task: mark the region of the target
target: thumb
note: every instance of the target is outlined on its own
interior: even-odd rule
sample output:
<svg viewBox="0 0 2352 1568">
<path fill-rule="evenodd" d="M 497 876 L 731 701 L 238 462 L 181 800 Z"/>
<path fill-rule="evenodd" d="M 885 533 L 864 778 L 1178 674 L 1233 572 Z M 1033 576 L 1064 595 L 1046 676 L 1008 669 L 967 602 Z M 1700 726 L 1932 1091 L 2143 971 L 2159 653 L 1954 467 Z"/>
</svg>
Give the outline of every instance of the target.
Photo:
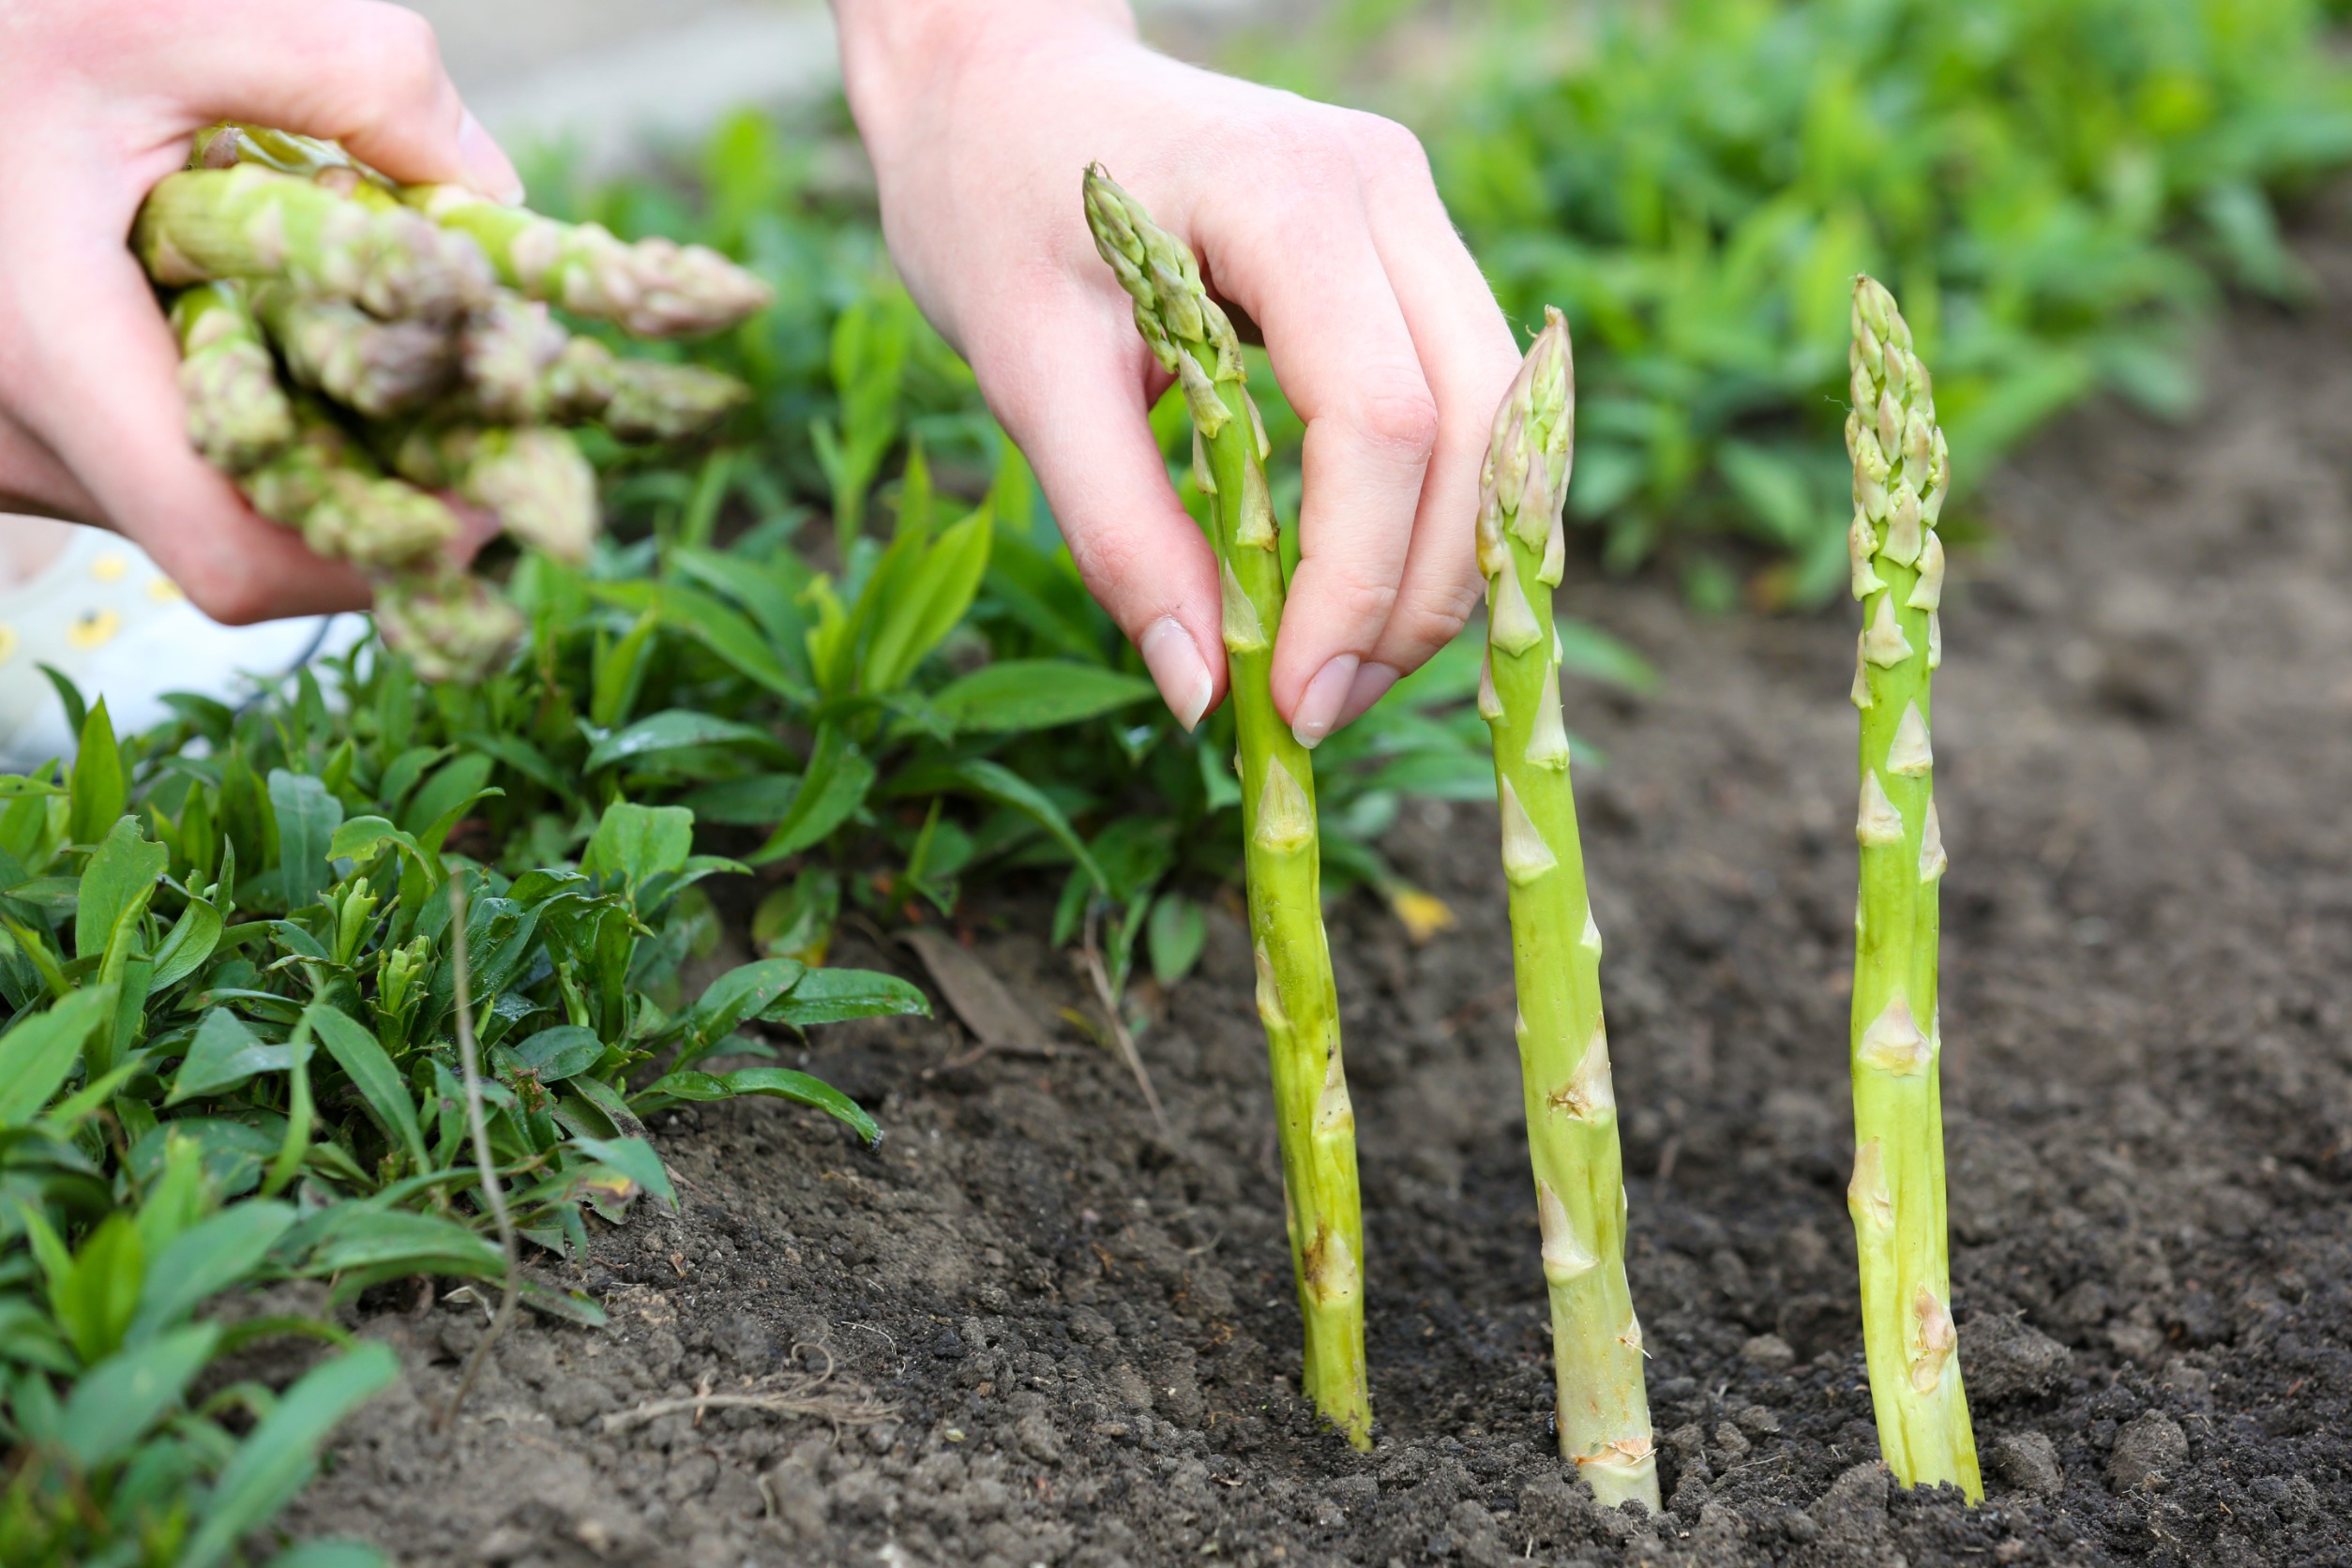
<svg viewBox="0 0 2352 1568">
<path fill-rule="evenodd" d="M 444 68 L 432 26 L 412 9 L 376 0 L 216 0 L 200 9 L 201 23 L 173 43 L 173 74 L 182 84 L 182 105 L 204 122 L 232 118 L 338 141 L 353 155 L 402 183 L 460 183 L 502 203 L 520 203 L 524 189 L 511 160 L 465 107 Z"/>
</svg>

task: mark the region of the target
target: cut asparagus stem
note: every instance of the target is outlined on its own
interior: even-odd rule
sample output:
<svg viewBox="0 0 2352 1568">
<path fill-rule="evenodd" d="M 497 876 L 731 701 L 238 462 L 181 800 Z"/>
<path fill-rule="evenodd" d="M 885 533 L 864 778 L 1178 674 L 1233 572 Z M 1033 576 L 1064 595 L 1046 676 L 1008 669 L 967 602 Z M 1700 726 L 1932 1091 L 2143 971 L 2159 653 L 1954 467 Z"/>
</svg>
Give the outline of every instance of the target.
<svg viewBox="0 0 2352 1568">
<path fill-rule="evenodd" d="M 281 279 L 307 293 L 351 300 L 384 320 L 418 316 L 447 320 L 488 302 L 491 279 L 479 249 L 408 212 L 371 208 L 314 183 L 250 163 L 224 170 L 197 170 L 170 174 L 150 192 L 133 226 L 132 247 L 152 279 L 168 286 L 230 278 Z"/>
<path fill-rule="evenodd" d="M 1939 1095 L 1938 887 L 1946 864 L 1932 793 L 1930 674 L 1941 656 L 1938 619 L 1944 552 L 1935 530 L 1951 481 L 1946 442 L 1936 423 L 1930 379 L 1891 294 L 1866 275 L 1855 280 L 1849 360 L 1854 405 L 1845 430 L 1854 469 L 1855 517 L 1849 532 L 1853 592 L 1865 607 L 1852 698 L 1861 711 L 1860 889 L 1850 1038 L 1857 1152 L 1847 1199 L 1857 1237 L 1868 1372 L 1883 1459 L 1903 1485 L 1956 1484 L 1972 1503 L 1983 1496 L 1950 1309 L 1945 1177 Z"/>
<path fill-rule="evenodd" d="M 585 560 L 600 521 L 594 471 L 567 432 L 546 427 L 470 427 L 421 423 L 404 430 L 387 433 L 381 445 L 392 468 L 406 480 L 430 490 L 447 490 L 494 516 L 507 534 L 574 565 Z"/>
<path fill-rule="evenodd" d="M 284 449 L 295 433 L 294 412 L 276 378 L 276 368 L 240 284 L 213 281 L 189 288 L 173 300 L 170 317 L 183 354 L 178 373 L 190 441 L 211 465 L 232 475 L 247 474 Z"/>
<path fill-rule="evenodd" d="M 457 364 L 457 341 L 445 325 L 425 319 L 381 321 L 348 301 L 303 294 L 285 283 L 253 284 L 251 297 L 255 311 L 294 378 L 365 416 L 382 419 L 421 405 L 450 385 Z"/>
<path fill-rule="evenodd" d="M 377 583 L 373 616 L 385 642 L 409 659 L 420 678 L 430 682 L 477 681 L 495 671 L 509 656 L 524 630 L 521 615 L 489 584 L 453 567 L 438 571 L 400 573 Z"/>
<path fill-rule="evenodd" d="M 239 481 L 249 502 L 264 515 L 298 531 L 312 551 L 368 568 L 387 570 L 433 557 L 457 536 L 457 519 L 440 500 L 399 480 L 384 477 L 364 451 L 316 404 L 305 400 L 296 403 L 296 436 L 292 445 Z"/>
<path fill-rule="evenodd" d="M 614 321 L 637 337 L 662 338 L 703 334 L 735 324 L 769 304 L 773 293 L 758 278 L 704 246 L 682 246 L 659 236 L 626 243 L 599 224 L 569 224 L 520 208 L 504 206 L 455 185 L 404 187 L 400 196 L 437 222 L 472 238 L 489 257 L 502 283 L 581 315 Z"/>
<path fill-rule="evenodd" d="M 1364 1353 L 1362 1224 L 1351 1108 L 1342 1071 L 1335 988 L 1320 912 L 1319 858 L 1310 755 L 1275 713 L 1267 683 L 1287 586 L 1265 475 L 1262 425 L 1245 389 L 1240 344 L 1227 317 L 1205 292 L 1191 250 L 1153 223 L 1144 209 L 1093 165 L 1084 175 L 1084 204 L 1098 249 L 1134 301 L 1136 324 L 1158 359 L 1182 384 L 1206 460 L 1203 488 L 1214 495 L 1214 541 L 1224 585 L 1224 632 L 1239 742 L 1250 918 L 1258 976 L 1257 1004 L 1270 1045 L 1291 1249 L 1304 1329 L 1304 1386 L 1308 1396 L 1357 1448 L 1370 1447 L 1370 1418 Z"/>
<path fill-rule="evenodd" d="M 1564 561 L 1562 507 L 1573 452 L 1574 379 L 1567 323 L 1556 309 L 1547 319 L 1496 416 L 1477 520 L 1478 566 L 1489 584 L 1488 662 L 1481 706 L 1490 723 L 1502 823 L 1524 1099 L 1553 1333 L 1559 1446 L 1606 1507 L 1637 1500 L 1654 1513 L 1661 1503 L 1645 1384 L 1641 1332 L 1633 1306 L 1624 1263 L 1625 1213 L 1620 1138 L 1599 987 L 1599 941 L 1585 882 L 1562 718 L 1552 598 Z"/>
</svg>

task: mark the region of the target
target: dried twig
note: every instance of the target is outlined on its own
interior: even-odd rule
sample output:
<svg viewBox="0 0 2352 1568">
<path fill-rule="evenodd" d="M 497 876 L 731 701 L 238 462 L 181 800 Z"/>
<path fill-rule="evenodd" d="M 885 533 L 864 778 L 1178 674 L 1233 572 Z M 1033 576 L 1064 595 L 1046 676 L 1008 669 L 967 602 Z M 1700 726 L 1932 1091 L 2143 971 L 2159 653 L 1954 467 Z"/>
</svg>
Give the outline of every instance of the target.
<svg viewBox="0 0 2352 1568">
<path fill-rule="evenodd" d="M 822 1342 L 793 1346 L 794 1356 L 806 1349 L 823 1352 L 826 1364 L 815 1372 L 771 1380 L 769 1386 L 731 1395 L 699 1391 L 695 1395 L 654 1401 L 602 1417 L 601 1430 L 614 1435 L 671 1415 L 692 1413 L 698 1423 L 704 1410 L 738 1409 L 760 1410 L 775 1414 L 822 1417 L 837 1427 L 875 1425 L 896 1417 L 896 1409 L 865 1393 L 832 1395 L 820 1393 L 831 1379 L 835 1367 L 831 1352 Z"/>
<path fill-rule="evenodd" d="M 1084 924 L 1083 962 L 1119 1050 L 1131 1070 L 1164 1141 L 1173 1142 L 1172 1130 L 1133 1038 L 1123 1018 L 1095 940 L 1099 918 L 1098 907 L 1090 902 Z"/>
<path fill-rule="evenodd" d="M 505 1199 L 488 1133 L 471 1009 L 466 897 L 460 872 L 449 878 L 457 1034 L 469 1126 L 483 1190 L 500 1239 L 505 1267 L 501 1301 L 488 1329 L 465 1360 L 457 1385 L 438 1425 L 444 1431 L 450 1429 L 490 1351 L 505 1332 L 518 1305 L 520 1283 L 519 1243 Z"/>
</svg>

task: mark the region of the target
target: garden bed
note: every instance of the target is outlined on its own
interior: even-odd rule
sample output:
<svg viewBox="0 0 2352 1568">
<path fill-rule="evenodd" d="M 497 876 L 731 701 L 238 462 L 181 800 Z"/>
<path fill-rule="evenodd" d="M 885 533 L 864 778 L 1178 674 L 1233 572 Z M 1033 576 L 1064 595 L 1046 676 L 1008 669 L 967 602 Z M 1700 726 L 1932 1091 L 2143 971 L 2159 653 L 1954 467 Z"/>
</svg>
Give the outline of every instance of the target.
<svg viewBox="0 0 2352 1568">
<path fill-rule="evenodd" d="M 2239 310 L 2209 362 L 2206 414 L 2178 430 L 2102 408 L 2065 420 L 1980 493 L 1999 542 L 1955 565 L 1937 716 L 1938 801 L 1953 864 L 1945 884 L 1944 1063 L 1957 1318 L 1990 1498 L 1892 1493 L 1875 1457 L 1844 1194 L 1849 1153 L 1844 1049 L 1853 892 L 1851 616 L 1694 622 L 1666 589 L 1574 574 L 1563 602 L 1655 658 L 1665 680 L 1649 700 L 1572 689 L 1570 720 L 1609 758 L 1580 781 L 1630 1177 L 1633 1279 L 1646 1331 L 1668 1515 L 1601 1515 L 1564 1485 L 1548 1432 L 1548 1341 L 1511 1042 L 1508 941 L 1489 810 L 1414 804 L 1388 845 L 1405 873 L 1450 901 L 1461 925 L 1422 947 L 1361 895 L 1334 912 L 1334 943 L 1364 1162 L 1376 1445 L 1362 1456 L 1316 1428 L 1295 1396 L 1298 1338 L 1248 953 L 1234 912 L 1213 912 L 1206 957 L 1140 1041 L 1175 1134 L 1163 1141 L 1121 1063 L 1064 1028 L 1051 1058 L 984 1054 L 950 1021 L 865 1022 L 824 1031 L 805 1064 L 875 1108 L 890 1136 L 873 1154 L 823 1117 L 774 1103 L 726 1103 L 656 1120 L 685 1205 L 598 1234 L 584 1282 L 612 1316 L 601 1333 L 529 1321 L 495 1354 L 450 1440 L 430 1429 L 484 1314 L 466 1300 L 372 1318 L 410 1377 L 346 1429 L 292 1528 L 375 1539 L 405 1564 L 1329 1562 L 2320 1563 L 2352 1553 L 2352 223 L 2307 248 L 2326 301 L 2302 316 Z M 1046 903 L 968 908 L 976 951 L 1047 1024 L 1088 992 L 1042 938 Z M 751 1381 L 832 1415 L 718 1409 L 607 1430 L 612 1413 Z M 848 931 L 832 961 L 920 972 L 909 953 Z"/>
</svg>

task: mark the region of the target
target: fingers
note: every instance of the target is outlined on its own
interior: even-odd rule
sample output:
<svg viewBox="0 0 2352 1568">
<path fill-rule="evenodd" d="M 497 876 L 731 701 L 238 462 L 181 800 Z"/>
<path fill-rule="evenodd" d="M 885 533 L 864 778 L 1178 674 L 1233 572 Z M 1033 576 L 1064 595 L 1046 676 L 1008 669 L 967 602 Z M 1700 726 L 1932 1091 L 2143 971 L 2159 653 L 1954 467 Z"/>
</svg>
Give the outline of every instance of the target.
<svg viewBox="0 0 2352 1568">
<path fill-rule="evenodd" d="M 1496 410 L 1516 371 L 1521 354 L 1507 322 L 1443 207 L 1416 139 L 1393 122 L 1362 116 L 1357 158 L 1365 184 L 1370 230 L 1437 403 L 1438 427 L 1397 596 L 1378 643 L 1366 657 L 1338 721 L 1344 725 L 1361 715 L 1402 674 L 1416 669 L 1458 633 L 1480 596 L 1473 526 L 1480 477 Z"/>
<path fill-rule="evenodd" d="M 1372 234 L 1361 183 L 1344 151 L 1329 157 L 1303 153 L 1287 172 L 1294 181 L 1282 203 L 1244 202 L 1232 208 L 1203 208 L 1197 222 L 1218 287 L 1258 321 L 1285 393 L 1305 420 L 1300 565 L 1293 576 L 1270 673 L 1274 701 L 1303 745 L 1315 746 L 1340 722 L 1365 660 L 1375 656 L 1398 599 L 1425 479 L 1442 425 L 1439 405 Z"/>
<path fill-rule="evenodd" d="M 77 258 L 62 247 L 49 259 L 15 258 L 9 283 L 18 303 L 38 299 L 41 310 L 17 312 L 27 339 L 12 370 L 17 405 L 44 446 L 77 482 L 88 505 L 69 507 L 85 520 L 104 521 L 135 539 L 204 612 L 229 624 L 365 607 L 369 596 L 363 581 L 350 568 L 313 556 L 292 533 L 260 517 L 189 447 L 175 377 L 177 354 L 143 278 L 127 252 L 109 247 Z"/>
<path fill-rule="evenodd" d="M 460 182 L 501 202 L 520 202 L 523 187 L 510 160 L 464 107 L 443 67 L 433 30 L 415 11 L 374 0 L 215 0 L 199 10 L 203 23 L 174 40 L 173 71 L 187 107 L 202 118 L 247 120 L 341 142 L 353 155 L 403 182 Z"/>
<path fill-rule="evenodd" d="M 1148 422 L 1146 353 L 1106 271 L 1103 291 L 1086 291 L 1048 308 L 1011 312 L 1021 329 L 1017 339 L 995 339 L 973 344 L 974 369 L 995 413 L 1032 462 L 1089 591 L 1136 644 L 1171 714 L 1190 731 L 1219 699 L 1225 683 L 1217 572 L 1213 548 L 1176 499 Z"/>
</svg>

